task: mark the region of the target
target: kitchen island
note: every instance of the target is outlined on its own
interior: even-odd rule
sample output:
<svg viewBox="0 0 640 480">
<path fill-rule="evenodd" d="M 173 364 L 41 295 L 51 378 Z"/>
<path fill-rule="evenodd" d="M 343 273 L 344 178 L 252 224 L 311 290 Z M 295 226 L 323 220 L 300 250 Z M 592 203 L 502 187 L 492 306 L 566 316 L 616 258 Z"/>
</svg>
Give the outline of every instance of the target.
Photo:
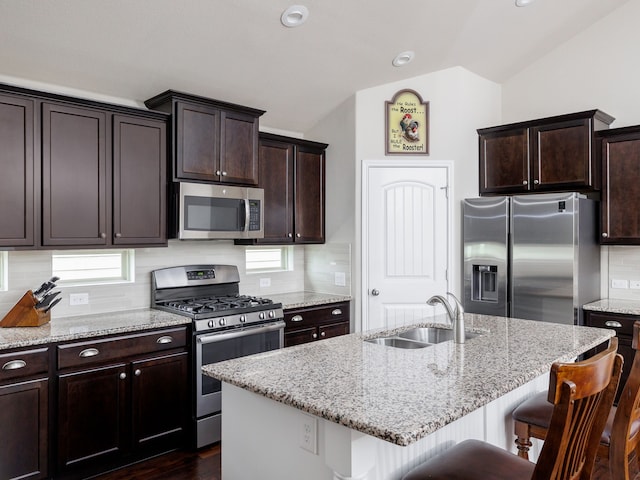
<svg viewBox="0 0 640 480">
<path fill-rule="evenodd" d="M 204 372 L 223 381 L 222 472 L 225 480 L 250 478 L 361 479 L 398 479 L 414 465 L 463 439 L 478 438 L 512 450 L 513 439 L 510 412 L 522 399 L 548 387 L 548 371 L 554 361 L 569 361 L 612 337 L 614 331 L 472 314 L 465 314 L 467 329 L 482 333 L 461 345 L 449 341 L 419 349 L 402 349 L 365 342 L 368 338 L 392 335 L 415 325 L 388 331 L 365 332 L 205 366 Z M 437 325 L 442 319 L 430 318 L 423 325 Z"/>
</svg>

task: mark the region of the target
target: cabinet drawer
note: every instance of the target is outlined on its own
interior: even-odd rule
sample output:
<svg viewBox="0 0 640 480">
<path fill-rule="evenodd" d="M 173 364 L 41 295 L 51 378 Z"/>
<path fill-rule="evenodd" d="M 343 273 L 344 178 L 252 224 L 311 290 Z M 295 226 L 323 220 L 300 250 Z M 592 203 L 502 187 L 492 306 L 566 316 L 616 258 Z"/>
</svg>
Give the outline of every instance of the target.
<svg viewBox="0 0 640 480">
<path fill-rule="evenodd" d="M 0 383 L 18 378 L 39 374 L 46 374 L 48 371 L 48 347 L 36 349 L 17 351 L 6 353 L 0 355 Z"/>
<path fill-rule="evenodd" d="M 57 346 L 57 357 L 59 369 L 97 364 L 122 358 L 178 348 L 184 348 L 187 344 L 187 326 L 173 329 L 123 336 L 110 337 L 98 340 L 61 345 Z"/>
<path fill-rule="evenodd" d="M 337 303 L 308 308 L 285 311 L 284 316 L 286 325 L 286 329 L 296 329 L 305 326 L 318 325 L 324 323 L 335 323 L 340 321 L 349 319 L 349 306 L 348 302 Z"/>
<path fill-rule="evenodd" d="M 610 329 L 615 330 L 617 335 L 624 335 L 633 336 L 633 325 L 636 320 L 640 320 L 640 317 L 629 315 L 621 315 L 606 313 L 602 313 L 586 312 L 588 313 L 585 320 L 587 326 Z"/>
</svg>

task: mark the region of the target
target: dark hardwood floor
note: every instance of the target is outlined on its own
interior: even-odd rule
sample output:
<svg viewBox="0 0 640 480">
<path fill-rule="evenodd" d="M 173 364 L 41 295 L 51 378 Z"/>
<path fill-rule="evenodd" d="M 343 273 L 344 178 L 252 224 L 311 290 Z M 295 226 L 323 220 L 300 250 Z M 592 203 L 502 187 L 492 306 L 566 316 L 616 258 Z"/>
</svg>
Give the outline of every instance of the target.
<svg viewBox="0 0 640 480">
<path fill-rule="evenodd" d="M 112 472 L 95 477 L 94 480 L 221 480 L 221 466 L 220 443 L 212 447 L 194 451 L 176 451 Z"/>
</svg>

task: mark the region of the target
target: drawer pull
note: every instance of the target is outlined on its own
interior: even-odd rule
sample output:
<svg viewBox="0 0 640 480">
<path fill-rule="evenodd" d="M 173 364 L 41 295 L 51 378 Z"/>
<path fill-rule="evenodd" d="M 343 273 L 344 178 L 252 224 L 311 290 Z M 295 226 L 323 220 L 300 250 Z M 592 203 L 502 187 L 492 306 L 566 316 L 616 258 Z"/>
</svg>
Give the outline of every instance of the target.
<svg viewBox="0 0 640 480">
<path fill-rule="evenodd" d="M 156 341 L 159 344 L 168 344 L 173 342 L 173 338 L 172 337 L 167 335 L 168 336 L 163 336 L 158 338 Z"/>
<path fill-rule="evenodd" d="M 340 315 L 342 314 L 342 310 L 338 308 L 337 308 L 333 310 L 332 310 L 331 314 L 335 316 Z"/>
<path fill-rule="evenodd" d="M 13 370 L 20 369 L 26 367 L 26 362 L 22 360 L 13 360 L 4 364 L 2 367 L 3 370 Z"/>
<path fill-rule="evenodd" d="M 99 355 L 99 350 L 95 348 L 90 348 L 83 350 L 78 355 L 82 358 L 88 358 Z"/>
<path fill-rule="evenodd" d="M 621 322 L 615 321 L 610 320 L 605 322 L 605 326 L 615 328 L 621 328 L 622 326 Z"/>
<path fill-rule="evenodd" d="M 300 315 L 296 315 L 291 318 L 292 323 L 293 322 L 299 322 L 303 321 L 303 317 Z"/>
</svg>

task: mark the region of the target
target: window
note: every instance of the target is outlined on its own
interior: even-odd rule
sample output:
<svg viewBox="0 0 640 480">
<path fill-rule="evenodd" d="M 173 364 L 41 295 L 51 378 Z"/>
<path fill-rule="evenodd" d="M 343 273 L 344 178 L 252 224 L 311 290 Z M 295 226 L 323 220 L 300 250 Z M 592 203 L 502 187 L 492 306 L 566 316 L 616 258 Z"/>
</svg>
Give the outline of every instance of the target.
<svg viewBox="0 0 640 480">
<path fill-rule="evenodd" d="M 59 285 L 84 285 L 134 282 L 134 250 L 117 250 L 109 251 L 100 250 L 96 251 L 66 252 L 52 254 L 52 274 L 60 278 Z"/>
<path fill-rule="evenodd" d="M 8 287 L 8 252 L 3 250 L 0 254 L 0 291 L 6 291 Z"/>
<path fill-rule="evenodd" d="M 258 248 L 247 248 L 245 257 L 246 263 L 246 269 L 247 273 L 255 273 L 292 270 L 293 262 L 291 259 L 292 251 L 292 247 L 262 247 Z"/>
</svg>

